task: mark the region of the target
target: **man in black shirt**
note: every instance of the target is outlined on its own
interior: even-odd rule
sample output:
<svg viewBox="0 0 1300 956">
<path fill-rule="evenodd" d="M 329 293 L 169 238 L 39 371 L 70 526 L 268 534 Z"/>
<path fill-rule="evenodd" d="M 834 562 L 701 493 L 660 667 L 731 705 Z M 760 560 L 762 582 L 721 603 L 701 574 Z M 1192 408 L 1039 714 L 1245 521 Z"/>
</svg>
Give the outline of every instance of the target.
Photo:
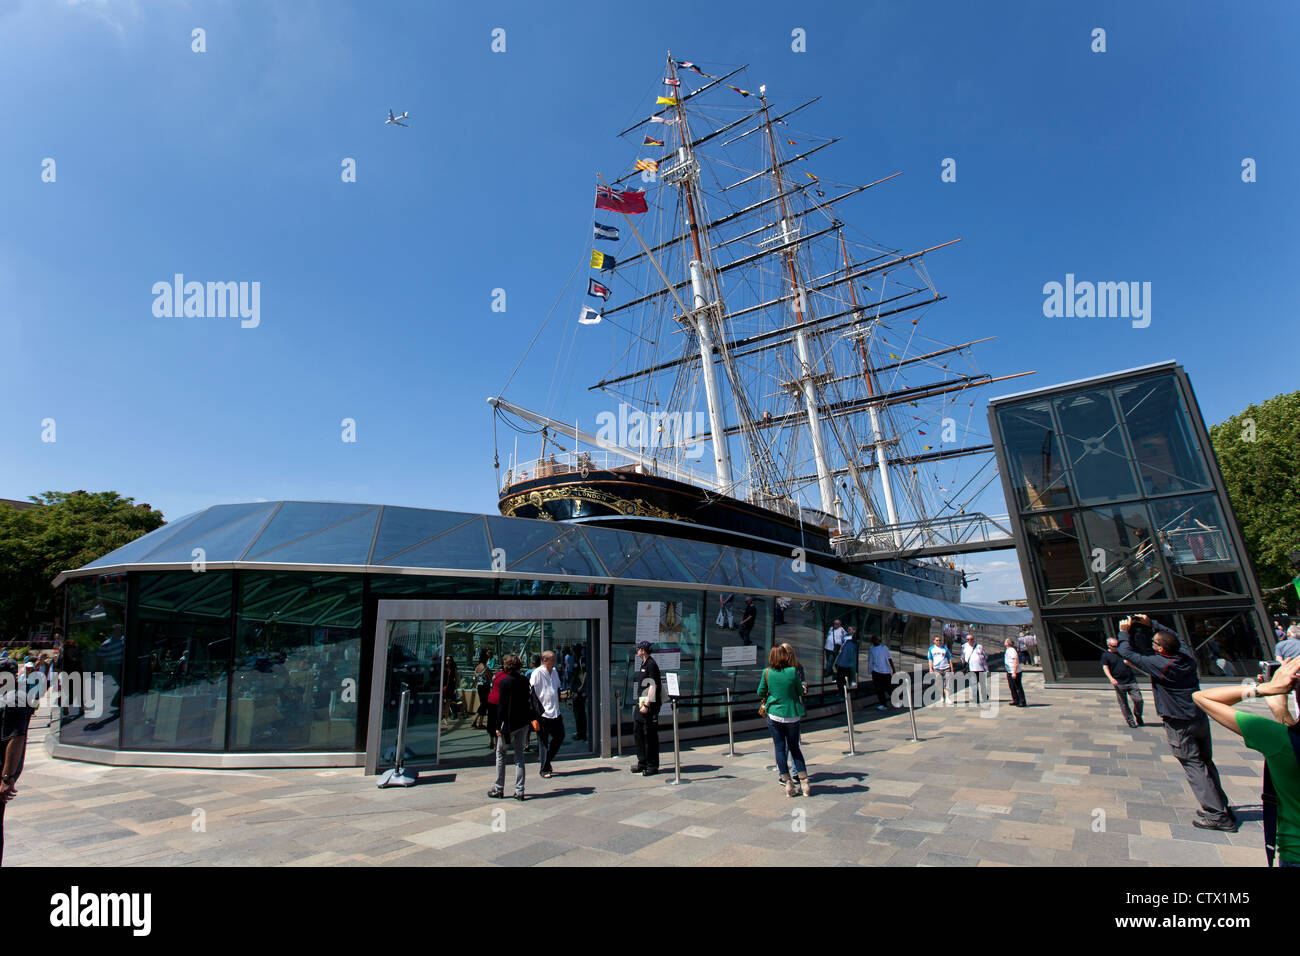
<svg viewBox="0 0 1300 956">
<path fill-rule="evenodd" d="M 645 640 L 637 644 L 636 653 L 640 668 L 634 673 L 633 682 L 637 697 L 634 715 L 634 737 L 637 754 L 637 763 L 630 769 L 634 773 L 641 773 L 645 776 L 653 776 L 659 772 L 658 716 L 661 704 L 661 684 L 659 667 L 651 655 L 652 645 Z"/>
<path fill-rule="evenodd" d="M 738 632 L 743 644 L 747 646 L 753 644 L 750 635 L 756 623 L 756 607 L 753 597 L 747 597 L 742 618 L 738 627 Z"/>
<path fill-rule="evenodd" d="M 1142 714 L 1144 702 L 1133 669 L 1117 654 L 1118 642 L 1114 637 L 1107 639 L 1107 649 L 1101 656 L 1101 662 L 1104 673 L 1115 689 L 1120 708 L 1129 727 L 1143 726 Z M 1132 708 L 1130 711 L 1130 697 L 1132 701 Z"/>
<path fill-rule="evenodd" d="M 1183 767 L 1194 795 L 1202 807 L 1193 823 L 1198 828 L 1235 832 L 1238 826 L 1212 758 L 1212 740 L 1208 716 L 1193 702 L 1193 694 L 1200 688 L 1193 647 L 1173 631 L 1155 622 L 1147 615 L 1137 614 L 1119 623 L 1120 635 L 1117 652 L 1129 665 L 1151 677 L 1156 710 L 1163 720 L 1171 750 Z M 1154 629 L 1152 644 L 1157 653 L 1144 655 L 1135 651 L 1130 642 L 1130 626 L 1135 622 Z"/>
</svg>

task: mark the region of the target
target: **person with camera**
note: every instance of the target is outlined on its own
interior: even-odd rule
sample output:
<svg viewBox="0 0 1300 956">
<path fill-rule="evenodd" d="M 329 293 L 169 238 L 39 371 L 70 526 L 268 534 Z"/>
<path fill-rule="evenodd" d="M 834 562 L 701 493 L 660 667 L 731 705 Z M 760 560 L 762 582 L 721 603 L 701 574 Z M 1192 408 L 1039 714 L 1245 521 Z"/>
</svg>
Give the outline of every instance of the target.
<svg viewBox="0 0 1300 956">
<path fill-rule="evenodd" d="M 1276 854 L 1280 866 L 1300 866 L 1300 728 L 1271 720 L 1263 716 L 1234 710 L 1234 704 L 1255 697 L 1265 697 L 1271 705 L 1275 699 L 1284 699 L 1295 693 L 1300 664 L 1300 657 L 1294 657 L 1279 665 L 1269 666 L 1255 684 L 1228 685 L 1197 691 L 1193 696 L 1194 702 L 1210 718 L 1243 738 L 1247 747 L 1265 756 L 1263 799 L 1266 856 L 1271 867 Z"/>
<path fill-rule="evenodd" d="M 1167 739 L 1174 755 L 1183 767 L 1193 794 L 1202 807 L 1192 824 L 1198 828 L 1235 832 L 1238 827 L 1212 757 L 1212 741 L 1209 719 L 1193 700 L 1193 696 L 1200 688 L 1194 649 L 1176 633 L 1143 614 L 1135 614 L 1119 622 L 1118 655 L 1132 667 L 1150 676 L 1156 711 L 1164 722 Z M 1153 631 L 1152 645 L 1157 653 L 1143 655 L 1132 648 L 1130 631 L 1135 623 Z"/>
<path fill-rule="evenodd" d="M 1100 657 L 1103 672 L 1115 690 L 1120 708 L 1128 726 L 1132 728 L 1142 726 L 1143 698 L 1137 683 L 1137 677 L 1133 670 L 1117 653 L 1118 641 L 1113 637 L 1107 639 L 1107 649 Z"/>
</svg>

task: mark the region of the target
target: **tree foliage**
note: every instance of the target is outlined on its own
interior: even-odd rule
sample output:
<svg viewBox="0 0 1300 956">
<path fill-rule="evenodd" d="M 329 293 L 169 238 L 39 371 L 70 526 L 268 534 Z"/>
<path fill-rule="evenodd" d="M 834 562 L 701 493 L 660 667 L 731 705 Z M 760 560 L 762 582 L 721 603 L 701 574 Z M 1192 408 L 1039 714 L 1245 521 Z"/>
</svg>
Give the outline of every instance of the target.
<svg viewBox="0 0 1300 956">
<path fill-rule="evenodd" d="M 1287 555 L 1300 547 L 1300 390 L 1248 406 L 1245 410 L 1210 429 L 1211 440 L 1260 585 L 1266 589 L 1286 584 L 1296 573 Z M 1297 597 L 1292 587 L 1265 597 L 1270 608 L 1297 607 Z"/>
<path fill-rule="evenodd" d="M 0 638 L 24 639 L 32 628 L 53 618 L 55 593 L 51 582 L 60 572 L 82 566 L 164 524 L 163 513 L 112 492 L 49 492 L 29 499 L 40 506 L 20 510 L 0 503 Z"/>
</svg>

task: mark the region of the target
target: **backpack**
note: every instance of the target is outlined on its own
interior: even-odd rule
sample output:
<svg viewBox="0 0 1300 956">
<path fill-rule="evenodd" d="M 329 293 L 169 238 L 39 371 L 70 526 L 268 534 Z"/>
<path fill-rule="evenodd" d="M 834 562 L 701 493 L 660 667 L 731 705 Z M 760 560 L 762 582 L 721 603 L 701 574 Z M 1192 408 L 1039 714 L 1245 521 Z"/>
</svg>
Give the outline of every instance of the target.
<svg viewBox="0 0 1300 956">
<path fill-rule="evenodd" d="M 1276 845 L 1279 802 L 1270 777 L 1268 766 L 1266 761 L 1263 776 L 1261 800 L 1262 806 L 1262 819 L 1264 831 L 1267 863 L 1270 868 L 1274 865 L 1274 857 L 1277 849 Z M 1291 729 L 1289 736 L 1297 761 L 1300 762 L 1300 734 Z"/>
</svg>

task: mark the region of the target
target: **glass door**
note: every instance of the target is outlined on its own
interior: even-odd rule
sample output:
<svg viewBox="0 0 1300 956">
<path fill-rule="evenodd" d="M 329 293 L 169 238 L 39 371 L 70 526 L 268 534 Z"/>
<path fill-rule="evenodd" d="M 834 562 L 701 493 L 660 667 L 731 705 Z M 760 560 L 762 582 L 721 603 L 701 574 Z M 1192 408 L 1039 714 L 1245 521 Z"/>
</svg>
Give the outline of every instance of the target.
<svg viewBox="0 0 1300 956">
<path fill-rule="evenodd" d="M 387 662 L 385 668 L 380 745 L 380 756 L 383 767 L 393 766 L 395 759 L 399 709 L 403 687 L 410 690 L 410 698 L 405 753 L 406 760 L 415 763 L 436 763 L 439 759 L 439 717 L 443 703 L 442 684 L 439 677 L 443 670 L 445 625 L 440 621 L 418 620 L 393 620 L 388 622 Z"/>
<path fill-rule="evenodd" d="M 445 620 L 447 658 L 446 695 L 441 734 L 442 738 L 440 759 L 444 761 L 481 757 L 485 762 L 491 759 L 494 739 L 488 726 L 486 692 L 490 685 L 490 677 L 501 671 L 506 654 L 519 654 L 526 671 L 532 666 L 530 662 L 542 651 L 542 622 L 530 620 Z"/>
</svg>

